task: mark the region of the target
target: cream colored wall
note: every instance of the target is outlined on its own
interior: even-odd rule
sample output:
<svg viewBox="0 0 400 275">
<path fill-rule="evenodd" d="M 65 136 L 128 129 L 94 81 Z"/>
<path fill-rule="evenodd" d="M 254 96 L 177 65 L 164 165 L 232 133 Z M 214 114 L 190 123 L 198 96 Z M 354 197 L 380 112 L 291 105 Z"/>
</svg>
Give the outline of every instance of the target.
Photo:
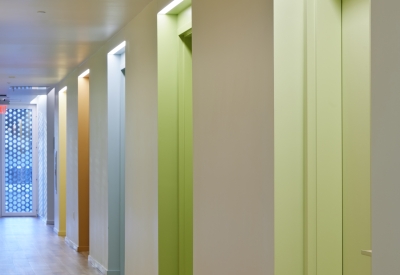
<svg viewBox="0 0 400 275">
<path fill-rule="evenodd" d="M 141 274 L 158 275 L 158 163 L 157 110 L 157 23 L 155 15 L 157 11 L 157 2 L 153 1 L 127 28 L 127 32 L 132 35 L 127 36 L 126 67 L 126 175 L 126 202 L 125 206 L 126 230 L 125 274 Z"/>
<path fill-rule="evenodd" d="M 399 182 L 400 174 L 400 129 L 399 125 L 400 113 L 400 42 L 399 21 L 400 0 L 384 0 L 380 1 L 372 1 L 371 12 L 372 16 L 371 21 L 371 86 L 371 175 L 372 209 L 372 248 L 373 252 L 372 263 L 372 275 L 386 275 L 399 274 L 400 270 L 400 240 L 399 236 L 400 228 L 400 218 L 399 214 L 400 204 L 400 186 Z"/>
<path fill-rule="evenodd" d="M 194 275 L 235 275 L 250 274 L 255 275 L 274 274 L 274 105 L 273 28 L 273 0 L 260 0 L 246 1 L 217 0 L 193 1 L 193 100 L 194 130 Z"/>
</svg>

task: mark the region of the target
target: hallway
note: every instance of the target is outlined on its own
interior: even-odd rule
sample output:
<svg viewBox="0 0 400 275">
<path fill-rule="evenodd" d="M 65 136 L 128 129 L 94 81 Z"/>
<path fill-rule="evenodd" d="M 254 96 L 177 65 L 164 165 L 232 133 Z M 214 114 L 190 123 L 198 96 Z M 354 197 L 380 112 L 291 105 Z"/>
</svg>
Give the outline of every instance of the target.
<svg viewBox="0 0 400 275">
<path fill-rule="evenodd" d="M 0 218 L 0 275 L 28 275 L 44 275 L 48 274 L 57 275 L 65 275 L 69 274 L 80 275 L 93 275 L 101 273 L 89 265 L 87 259 L 87 253 L 77 253 L 66 245 L 63 238 L 56 235 L 53 231 L 53 226 L 46 226 L 40 219 L 34 218 L 22 218 Z"/>
</svg>

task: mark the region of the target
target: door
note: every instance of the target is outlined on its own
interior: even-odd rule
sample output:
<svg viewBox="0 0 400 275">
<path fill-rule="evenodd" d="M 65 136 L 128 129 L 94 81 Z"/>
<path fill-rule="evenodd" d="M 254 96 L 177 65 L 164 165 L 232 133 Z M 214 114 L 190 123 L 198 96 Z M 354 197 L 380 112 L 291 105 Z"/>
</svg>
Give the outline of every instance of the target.
<svg viewBox="0 0 400 275">
<path fill-rule="evenodd" d="M 0 138 L 1 164 L 1 185 L 2 195 L 1 206 L 2 216 L 37 216 L 37 123 L 36 106 L 27 105 L 25 106 L 8 106 L 5 114 L 1 116 Z"/>
</svg>

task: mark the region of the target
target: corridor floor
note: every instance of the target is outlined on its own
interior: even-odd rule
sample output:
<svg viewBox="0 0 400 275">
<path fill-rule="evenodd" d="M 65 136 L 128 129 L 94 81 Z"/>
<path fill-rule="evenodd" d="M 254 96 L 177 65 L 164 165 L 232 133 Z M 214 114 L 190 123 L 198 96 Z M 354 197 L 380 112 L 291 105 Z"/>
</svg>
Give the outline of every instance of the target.
<svg viewBox="0 0 400 275">
<path fill-rule="evenodd" d="M 53 231 L 53 227 L 45 225 L 42 221 L 37 218 L 27 218 L 0 218 L 0 274 L 3 275 L 51 275 L 97 275 L 101 273 L 89 265 L 87 259 L 87 253 L 78 253 L 66 245 L 63 238 L 56 235 Z"/>
</svg>

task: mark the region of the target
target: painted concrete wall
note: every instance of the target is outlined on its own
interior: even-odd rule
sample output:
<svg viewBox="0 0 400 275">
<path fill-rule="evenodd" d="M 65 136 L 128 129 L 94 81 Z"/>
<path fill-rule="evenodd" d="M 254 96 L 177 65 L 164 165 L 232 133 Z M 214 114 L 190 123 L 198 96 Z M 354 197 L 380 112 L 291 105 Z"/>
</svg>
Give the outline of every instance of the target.
<svg viewBox="0 0 400 275">
<path fill-rule="evenodd" d="M 305 133 L 305 90 L 306 86 L 305 26 L 305 1 L 293 0 L 287 0 L 274 2 L 274 81 L 275 99 L 274 103 L 275 113 L 274 143 L 275 147 L 275 275 L 304 275 L 304 203 Z M 287 263 L 290 258 L 290 264 Z"/>
<path fill-rule="evenodd" d="M 400 220 L 399 216 L 400 202 L 399 198 L 400 190 L 399 180 L 400 176 L 400 148 L 399 144 L 400 136 L 400 126 L 399 122 L 400 114 L 400 56 L 399 51 L 400 47 L 399 18 L 400 2 L 396 0 L 384 0 L 380 1 L 372 1 L 371 12 L 371 86 L 371 174 L 372 208 L 372 247 L 373 251 L 372 264 L 372 275 L 385 275 L 398 274 L 400 270 L 400 240 L 399 236 L 400 228 Z"/>
<path fill-rule="evenodd" d="M 264 274 L 274 274 L 274 101 L 273 44 L 273 1 L 258 0 L 250 1 L 210 0 L 193 1 L 193 89 L 194 141 L 194 274 L 224 275 L 247 274 L 259 275 Z"/>
<path fill-rule="evenodd" d="M 343 56 L 342 60 L 343 90 L 343 271 L 343 275 L 363 274 L 367 275 L 371 274 L 371 257 L 361 255 L 361 250 L 371 250 L 371 203 L 370 178 L 370 100 L 370 0 L 344 0 L 342 11 L 342 44 Z"/>
</svg>

